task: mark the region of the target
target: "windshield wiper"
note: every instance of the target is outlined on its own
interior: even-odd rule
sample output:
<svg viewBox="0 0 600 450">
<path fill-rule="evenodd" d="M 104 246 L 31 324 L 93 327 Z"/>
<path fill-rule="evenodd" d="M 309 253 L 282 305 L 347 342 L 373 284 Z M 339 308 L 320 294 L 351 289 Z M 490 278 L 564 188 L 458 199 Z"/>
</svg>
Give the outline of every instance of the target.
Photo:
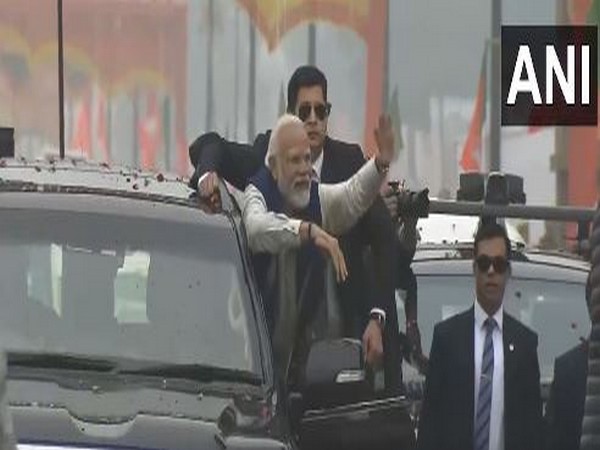
<svg viewBox="0 0 600 450">
<path fill-rule="evenodd" d="M 156 376 L 168 378 L 186 379 L 206 383 L 216 382 L 220 381 L 258 385 L 262 383 L 261 377 L 255 373 L 246 370 L 232 369 L 200 364 L 160 364 L 132 369 L 125 369 L 119 370 L 119 374 Z"/>
<path fill-rule="evenodd" d="M 80 370 L 84 370 L 104 372 L 109 372 L 113 370 L 117 367 L 117 362 L 113 360 L 93 357 L 70 354 L 39 352 L 7 352 L 7 359 L 8 366 L 47 369 Z"/>
</svg>

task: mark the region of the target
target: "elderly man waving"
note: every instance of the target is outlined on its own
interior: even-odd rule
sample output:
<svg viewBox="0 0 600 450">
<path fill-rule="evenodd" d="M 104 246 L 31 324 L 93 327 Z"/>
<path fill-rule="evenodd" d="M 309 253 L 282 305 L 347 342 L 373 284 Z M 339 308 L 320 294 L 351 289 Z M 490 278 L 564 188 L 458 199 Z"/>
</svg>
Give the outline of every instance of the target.
<svg viewBox="0 0 600 450">
<path fill-rule="evenodd" d="M 331 260 L 338 282 L 343 282 L 347 275 L 346 264 L 336 238 L 352 227 L 368 209 L 378 194 L 393 155 L 394 139 L 389 117 L 381 117 L 375 133 L 379 153 L 370 160 L 351 178 L 345 182 L 332 185 L 318 184 L 311 175 L 312 168 L 309 140 L 301 120 L 291 115 L 284 115 L 278 121 L 271 135 L 264 167 L 251 179 L 244 193 L 243 214 L 250 248 L 253 254 L 255 272 L 265 307 L 274 347 L 276 361 L 280 368 L 287 366 L 297 330 L 299 318 L 299 301 L 323 302 L 326 293 L 324 256 Z M 373 352 L 382 354 L 382 342 L 367 342 L 366 354 Z"/>
</svg>

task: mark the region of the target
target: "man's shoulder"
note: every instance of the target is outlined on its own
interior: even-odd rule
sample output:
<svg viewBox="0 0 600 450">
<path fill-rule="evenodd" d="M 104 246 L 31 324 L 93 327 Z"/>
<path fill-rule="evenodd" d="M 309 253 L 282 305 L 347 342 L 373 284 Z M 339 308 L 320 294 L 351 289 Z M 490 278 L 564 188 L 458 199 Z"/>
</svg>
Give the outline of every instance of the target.
<svg viewBox="0 0 600 450">
<path fill-rule="evenodd" d="M 260 133 L 256 136 L 252 145 L 253 151 L 259 155 L 262 159 L 266 155 L 268 148 L 271 132 L 271 130 L 267 130 L 267 131 Z"/>
<path fill-rule="evenodd" d="M 216 132 L 207 132 L 197 137 L 190 145 L 188 149 L 191 160 L 193 165 L 196 167 L 199 156 L 199 154 L 202 148 L 209 145 L 217 145 L 221 143 L 224 139 Z"/>
<path fill-rule="evenodd" d="M 268 145 L 271 133 L 272 130 L 268 129 L 268 130 L 258 134 L 255 139 L 255 144 L 258 142 L 262 143 L 266 143 Z"/>
<path fill-rule="evenodd" d="M 571 367 L 580 363 L 581 362 L 586 362 L 588 354 L 588 347 L 586 343 L 581 343 L 562 354 L 557 357 L 555 363 L 555 367 Z"/>
<path fill-rule="evenodd" d="M 460 329 L 473 323 L 473 308 L 470 308 L 465 311 L 456 314 L 437 323 L 435 327 L 437 333 L 442 335 L 449 334 L 453 333 L 455 330 Z"/>
<path fill-rule="evenodd" d="M 520 321 L 515 318 L 511 315 L 505 312 L 504 315 L 505 329 L 510 329 L 512 333 L 514 333 L 516 337 L 522 339 L 527 342 L 536 347 L 538 342 L 538 337 L 537 333 L 527 326 Z"/>
<path fill-rule="evenodd" d="M 351 143 L 335 139 L 328 136 L 326 139 L 324 147 L 326 152 L 329 152 L 341 157 L 364 160 L 364 155 L 360 145 L 356 143 Z"/>
<path fill-rule="evenodd" d="M 192 144 L 192 145 L 196 144 L 201 145 L 214 142 L 219 142 L 223 140 L 223 138 L 219 133 L 214 131 L 210 131 L 202 134 L 196 138 L 196 139 Z"/>
</svg>

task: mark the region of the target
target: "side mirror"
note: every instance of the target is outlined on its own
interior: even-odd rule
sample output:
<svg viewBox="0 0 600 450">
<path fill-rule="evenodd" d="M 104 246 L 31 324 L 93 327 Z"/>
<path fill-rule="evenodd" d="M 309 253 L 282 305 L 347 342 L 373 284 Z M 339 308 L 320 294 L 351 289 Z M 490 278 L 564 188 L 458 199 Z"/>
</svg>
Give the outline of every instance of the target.
<svg viewBox="0 0 600 450">
<path fill-rule="evenodd" d="M 337 339 L 316 342 L 311 348 L 307 359 L 302 386 L 302 396 L 305 409 L 313 409 L 330 407 L 359 402 L 373 396 L 373 374 L 365 365 L 361 342 L 354 339 Z"/>
</svg>

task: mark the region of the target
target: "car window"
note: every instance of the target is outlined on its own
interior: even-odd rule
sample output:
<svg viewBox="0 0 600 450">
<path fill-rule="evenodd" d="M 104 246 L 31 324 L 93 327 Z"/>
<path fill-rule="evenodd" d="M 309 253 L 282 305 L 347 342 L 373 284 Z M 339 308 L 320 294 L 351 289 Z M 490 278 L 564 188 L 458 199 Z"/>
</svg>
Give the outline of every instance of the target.
<svg viewBox="0 0 600 450">
<path fill-rule="evenodd" d="M 581 339 L 588 336 L 590 329 L 590 323 L 585 303 L 585 284 L 512 277 L 507 285 L 504 303 L 506 311 L 538 333 L 538 355 L 542 379 L 552 379 L 554 359 L 558 356 L 579 343 Z M 435 324 L 471 307 L 474 300 L 473 276 L 459 275 L 453 276 L 424 274 L 418 276 L 418 312 L 423 351 L 428 355 L 430 348 Z M 402 301 L 397 301 L 400 317 L 404 316 Z M 405 325 L 400 325 L 403 332 Z"/>
<path fill-rule="evenodd" d="M 254 317 L 235 236 L 229 224 L 185 224 L 97 214 L 57 213 L 34 211 L 17 214 L 0 212 L 0 219 L 5 225 L 0 236 L 0 303 L 3 313 L 0 317 L 0 339 L 9 351 L 42 351 L 128 358 L 169 363 L 196 363 L 243 370 L 258 371 Z"/>
</svg>

